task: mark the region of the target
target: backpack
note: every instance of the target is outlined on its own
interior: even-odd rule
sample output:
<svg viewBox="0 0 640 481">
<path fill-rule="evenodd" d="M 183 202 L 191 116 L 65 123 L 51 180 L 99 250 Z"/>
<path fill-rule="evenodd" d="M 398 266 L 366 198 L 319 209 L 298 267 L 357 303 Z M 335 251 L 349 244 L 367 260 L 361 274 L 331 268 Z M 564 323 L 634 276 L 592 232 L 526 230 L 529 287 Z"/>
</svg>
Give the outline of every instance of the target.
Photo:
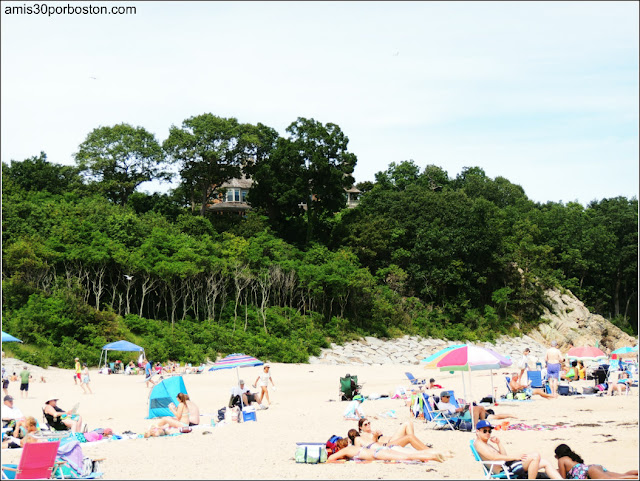
<svg viewBox="0 0 640 481">
<path fill-rule="evenodd" d="M 337 440 L 341 439 L 341 436 L 336 435 L 332 435 L 326 443 L 326 446 L 327 454 L 330 455 L 336 452 L 337 450 L 336 444 Z"/>
</svg>

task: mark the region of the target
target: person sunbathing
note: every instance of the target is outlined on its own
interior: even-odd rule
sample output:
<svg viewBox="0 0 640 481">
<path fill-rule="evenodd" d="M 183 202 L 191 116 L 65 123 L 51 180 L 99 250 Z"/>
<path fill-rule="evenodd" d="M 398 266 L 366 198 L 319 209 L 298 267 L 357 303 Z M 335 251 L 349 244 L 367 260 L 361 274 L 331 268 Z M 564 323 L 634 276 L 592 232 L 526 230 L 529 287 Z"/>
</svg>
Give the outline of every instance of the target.
<svg viewBox="0 0 640 481">
<path fill-rule="evenodd" d="M 509 474 L 521 479 L 526 476 L 530 479 L 536 479 L 540 469 L 544 469 L 549 478 L 554 479 L 562 479 L 559 473 L 553 467 L 549 461 L 540 457 L 538 453 L 530 453 L 524 454 L 508 455 L 506 449 L 501 443 L 499 438 L 490 436 L 494 427 L 486 420 L 481 420 L 476 425 L 476 439 L 474 442 L 474 446 L 481 459 L 485 461 L 506 461 L 506 468 L 509 472 Z M 492 473 L 499 473 L 502 468 L 496 464 L 492 469 Z M 490 441 L 494 445 L 489 444 Z"/>
<path fill-rule="evenodd" d="M 563 478 L 570 479 L 638 479 L 638 470 L 631 470 L 624 473 L 619 473 L 608 471 L 601 465 L 593 464 L 589 465 L 585 464 L 583 459 L 577 453 L 573 452 L 569 446 L 565 444 L 559 444 L 555 450 L 555 456 L 558 461 L 558 471 Z"/>
<path fill-rule="evenodd" d="M 371 422 L 367 418 L 363 418 L 358 421 L 358 430 L 363 442 L 367 444 L 374 443 L 380 443 L 384 445 L 392 444 L 397 445 L 402 442 L 405 445 L 417 441 L 423 447 L 420 449 L 425 449 L 427 446 L 416 438 L 413 423 L 411 422 L 403 423 L 392 436 L 385 436 L 379 431 L 372 431 Z"/>
<path fill-rule="evenodd" d="M 608 390 L 607 394 L 611 396 L 616 392 L 620 395 L 630 389 L 631 381 L 627 372 L 623 371 L 618 374 L 617 380 L 612 378 L 608 384 Z"/>
<path fill-rule="evenodd" d="M 546 393 L 545 389 L 541 388 L 534 388 L 530 387 L 531 382 L 528 384 L 521 384 L 519 381 L 519 375 L 516 373 L 514 373 L 511 378 L 509 382 L 509 386 L 513 393 L 523 392 L 529 396 L 538 395 L 546 399 L 550 399 L 558 397 L 553 395 Z"/>
<path fill-rule="evenodd" d="M 389 447 L 379 447 L 372 449 L 350 445 L 348 439 L 342 438 L 336 442 L 337 452 L 328 457 L 327 462 L 334 462 L 343 459 L 363 460 L 367 461 L 382 460 L 392 460 L 407 461 L 411 460 L 443 462 L 448 456 L 436 450 L 431 449 L 411 452 L 400 452 Z"/>
<path fill-rule="evenodd" d="M 417 450 L 424 450 L 429 449 L 432 447 L 423 443 L 414 435 L 407 435 L 395 440 L 393 443 L 384 442 L 369 442 L 364 440 L 356 429 L 350 429 L 347 436 L 350 440 L 352 444 L 358 447 L 365 447 L 369 449 L 383 447 L 404 447 L 409 444 Z"/>
<path fill-rule="evenodd" d="M 184 427 L 178 421 L 173 418 L 162 418 L 155 422 L 154 422 L 144 434 L 145 438 L 153 437 L 157 437 L 164 436 L 180 432 L 180 429 Z"/>
<path fill-rule="evenodd" d="M 44 415 L 50 427 L 56 430 L 67 430 L 71 429 L 74 432 L 80 432 L 82 425 L 82 418 L 81 416 L 70 411 L 65 411 L 57 406 L 57 398 L 51 396 L 48 401 L 46 401 L 43 410 Z"/>
</svg>

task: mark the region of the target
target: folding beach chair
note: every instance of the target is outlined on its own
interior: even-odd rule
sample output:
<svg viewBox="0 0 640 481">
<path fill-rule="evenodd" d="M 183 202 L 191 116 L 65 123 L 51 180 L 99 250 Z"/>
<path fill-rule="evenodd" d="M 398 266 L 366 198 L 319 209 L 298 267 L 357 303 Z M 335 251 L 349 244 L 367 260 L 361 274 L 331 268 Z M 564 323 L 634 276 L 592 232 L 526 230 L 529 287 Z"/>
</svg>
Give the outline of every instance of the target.
<svg viewBox="0 0 640 481">
<path fill-rule="evenodd" d="M 58 448 L 56 460 L 56 466 L 53 473 L 53 479 L 98 479 L 103 477 L 103 473 L 99 469 L 99 464 L 105 458 L 95 459 L 91 459 L 83 455 L 81 446 L 78 441 L 74 440 L 66 443 Z"/>
<path fill-rule="evenodd" d="M 546 394 L 551 394 L 551 390 L 549 385 L 547 381 L 543 381 L 541 371 L 527 371 L 527 376 L 529 381 L 531 381 L 530 387 L 533 388 L 545 389 Z"/>
<path fill-rule="evenodd" d="M 455 429 L 453 422 L 455 423 L 457 419 L 450 416 L 449 412 L 445 410 L 437 410 L 435 404 L 432 406 L 429 394 L 423 392 L 422 396 L 423 400 L 422 402 L 425 421 L 427 422 L 427 427 L 431 427 L 433 429 Z"/>
<path fill-rule="evenodd" d="M 480 462 L 483 468 L 485 479 L 512 479 L 510 474 L 506 466 L 506 461 L 488 461 L 482 460 L 477 451 L 474 445 L 474 439 L 470 439 L 470 447 L 473 455 L 476 461 Z M 491 469 L 495 466 L 501 466 L 502 470 L 498 473 L 493 473 Z"/>
<path fill-rule="evenodd" d="M 414 377 L 412 373 L 408 372 L 405 372 L 405 374 L 409 380 L 412 385 L 423 385 L 426 383 L 426 379 L 423 378 L 419 379 Z"/>
<path fill-rule="evenodd" d="M 2 464 L 2 479 L 48 479 L 51 477 L 54 467 L 56 455 L 60 442 L 55 440 L 55 442 L 33 443 L 29 443 L 25 444 L 20 460 L 18 465 Z"/>
<path fill-rule="evenodd" d="M 501 401 L 503 402 L 505 401 L 510 402 L 512 401 L 517 402 L 530 401 L 532 397 L 527 395 L 525 399 L 517 399 L 510 386 L 510 383 L 511 379 L 509 376 L 505 376 L 506 385 L 508 393 L 504 396 L 501 396 Z M 508 396 L 511 395 L 511 397 Z"/>
<path fill-rule="evenodd" d="M 346 400 L 351 401 L 355 395 L 360 394 L 361 385 L 358 385 L 358 380 L 357 376 L 351 376 L 348 374 L 343 378 L 342 376 L 340 379 L 340 389 L 339 396 L 338 400 Z"/>
</svg>

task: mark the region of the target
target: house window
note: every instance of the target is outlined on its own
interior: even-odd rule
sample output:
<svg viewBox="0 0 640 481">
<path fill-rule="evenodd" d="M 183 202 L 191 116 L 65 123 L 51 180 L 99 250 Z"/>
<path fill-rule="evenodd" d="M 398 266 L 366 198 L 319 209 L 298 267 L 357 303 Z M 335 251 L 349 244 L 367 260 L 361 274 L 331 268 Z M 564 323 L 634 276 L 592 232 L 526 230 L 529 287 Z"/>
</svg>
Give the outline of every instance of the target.
<svg viewBox="0 0 640 481">
<path fill-rule="evenodd" d="M 246 202 L 247 191 L 245 190 L 243 190 L 242 193 L 242 202 Z"/>
<path fill-rule="evenodd" d="M 238 189 L 234 189 L 234 201 L 239 202 L 240 200 L 240 190 Z"/>
<path fill-rule="evenodd" d="M 228 189 L 226 193 L 226 201 L 229 202 L 239 202 L 240 200 L 240 189 Z"/>
</svg>

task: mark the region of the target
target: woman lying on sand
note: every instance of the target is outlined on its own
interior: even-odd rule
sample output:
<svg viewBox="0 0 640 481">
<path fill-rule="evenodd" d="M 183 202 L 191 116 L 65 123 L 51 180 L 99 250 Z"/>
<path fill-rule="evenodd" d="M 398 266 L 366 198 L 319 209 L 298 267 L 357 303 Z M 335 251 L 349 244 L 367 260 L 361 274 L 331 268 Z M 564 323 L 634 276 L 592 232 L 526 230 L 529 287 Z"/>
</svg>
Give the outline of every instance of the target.
<svg viewBox="0 0 640 481">
<path fill-rule="evenodd" d="M 348 438 L 355 447 L 364 447 L 368 449 L 388 446 L 391 447 L 405 447 L 408 443 L 417 450 L 425 450 L 431 447 L 423 443 L 414 435 L 406 435 L 396 439 L 393 443 L 389 442 L 388 443 L 376 442 L 369 442 L 364 440 L 356 429 L 352 429 L 348 431 Z"/>
<path fill-rule="evenodd" d="M 589 465 L 585 464 L 583 459 L 576 453 L 571 450 L 567 444 L 559 444 L 555 450 L 555 456 L 558 461 L 558 470 L 563 478 L 570 479 L 638 479 L 638 470 L 631 470 L 624 473 L 619 473 L 608 471 L 601 465 L 593 464 Z"/>
<path fill-rule="evenodd" d="M 367 444 L 376 443 L 383 445 L 391 444 L 404 446 L 410 443 L 417 449 L 422 450 L 427 448 L 427 446 L 416 438 L 412 422 L 403 423 L 393 435 L 389 436 L 385 436 L 379 431 L 372 431 L 371 422 L 367 418 L 359 419 L 358 426 L 359 433 L 362 438 L 360 441 Z M 419 448 L 415 446 L 415 440 L 421 447 Z"/>
<path fill-rule="evenodd" d="M 330 456 L 327 461 L 332 462 L 342 459 L 364 460 L 368 461 L 379 460 L 394 460 L 407 461 L 411 460 L 443 462 L 448 456 L 443 453 L 433 449 L 411 452 L 400 452 L 389 447 L 379 447 L 375 449 L 369 449 L 365 447 L 358 447 L 353 445 L 349 445 L 348 439 L 342 438 L 335 443 L 338 451 Z"/>
</svg>

